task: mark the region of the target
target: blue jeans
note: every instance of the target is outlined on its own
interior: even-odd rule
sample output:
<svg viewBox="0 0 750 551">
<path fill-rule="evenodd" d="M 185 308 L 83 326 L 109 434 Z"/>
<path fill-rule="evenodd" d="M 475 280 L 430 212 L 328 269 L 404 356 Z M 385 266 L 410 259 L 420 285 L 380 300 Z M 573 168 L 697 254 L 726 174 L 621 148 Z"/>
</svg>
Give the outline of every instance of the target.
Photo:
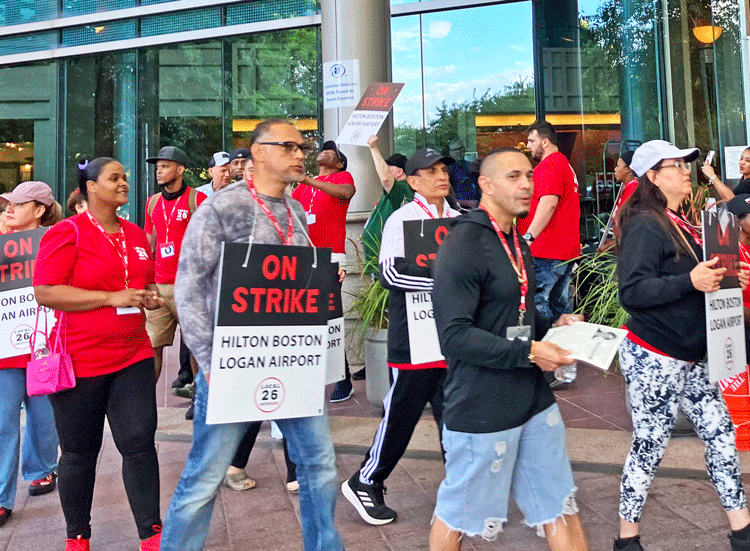
<svg viewBox="0 0 750 551">
<path fill-rule="evenodd" d="M 205 421 L 208 389 L 204 375 L 199 371 L 196 383 L 195 413 L 193 424 L 193 444 L 186 461 L 184 470 L 174 492 L 164 524 L 161 540 L 161 551 L 202 551 L 209 529 L 210 520 L 217 493 L 240 442 L 251 422 L 207 425 Z M 275 420 L 287 440 L 290 458 L 297 466 L 297 478 L 300 485 L 299 496 L 301 523 L 305 551 L 342 551 L 344 547 L 340 536 L 334 525 L 335 504 L 338 488 L 334 451 L 329 429 L 327 416 Z"/>
<path fill-rule="evenodd" d="M 569 287 L 572 276 L 573 262 L 535 257 L 533 261 L 536 278 L 536 286 L 535 305 L 540 314 L 552 323 L 565 313 L 572 313 L 569 294 Z"/>
<path fill-rule="evenodd" d="M 25 369 L 17 368 L 0 369 L 0 441 L 2 445 L 0 453 L 0 506 L 13 509 L 16 494 L 19 463 L 19 447 L 22 452 L 22 475 L 25 480 L 33 481 L 47 476 L 57 468 L 58 437 L 55 429 L 52 410 L 48 396 L 28 397 L 26 393 L 26 376 Z M 26 422 L 22 449 L 20 434 L 20 411 L 22 402 L 26 411 Z"/>
</svg>

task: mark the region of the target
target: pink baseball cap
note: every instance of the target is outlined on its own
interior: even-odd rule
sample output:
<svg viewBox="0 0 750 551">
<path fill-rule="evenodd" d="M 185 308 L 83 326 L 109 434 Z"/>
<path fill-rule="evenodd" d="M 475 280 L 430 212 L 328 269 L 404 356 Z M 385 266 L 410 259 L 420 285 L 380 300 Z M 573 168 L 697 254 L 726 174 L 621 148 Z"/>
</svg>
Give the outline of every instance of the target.
<svg viewBox="0 0 750 551">
<path fill-rule="evenodd" d="M 2 194 L 0 196 L 10 202 L 19 204 L 31 201 L 37 201 L 47 206 L 51 205 L 54 201 L 52 190 L 48 184 L 40 181 L 26 181 L 15 187 L 11 192 Z"/>
</svg>

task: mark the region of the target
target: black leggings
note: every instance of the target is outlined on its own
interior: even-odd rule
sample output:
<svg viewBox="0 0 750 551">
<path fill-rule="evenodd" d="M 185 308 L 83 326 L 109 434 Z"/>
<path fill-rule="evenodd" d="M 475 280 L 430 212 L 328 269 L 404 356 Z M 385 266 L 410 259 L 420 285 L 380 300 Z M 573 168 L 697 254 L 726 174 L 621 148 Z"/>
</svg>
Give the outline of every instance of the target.
<svg viewBox="0 0 750 551">
<path fill-rule="evenodd" d="M 122 457 L 122 477 L 140 539 L 146 539 L 156 533 L 154 526 L 161 526 L 159 498 L 159 471 L 154 439 L 157 423 L 154 376 L 154 359 L 150 358 L 136 363 L 116 372 L 102 376 L 79 378 L 74 389 L 50 395 L 62 453 L 59 462 L 59 494 L 67 526 L 67 537 L 74 539 L 80 535 L 85 539 L 90 539 L 91 533 L 90 521 L 98 455 L 101 449 L 105 416 L 109 423 L 115 444 Z"/>
<path fill-rule="evenodd" d="M 262 423 L 261 420 L 250 424 L 237 449 L 234 457 L 231 463 L 232 466 L 239 469 L 244 469 L 247 465 L 251 453 Z M 283 442 L 284 455 L 287 471 L 287 483 L 296 480 L 296 466 L 289 457 L 286 440 L 284 437 Z"/>
</svg>

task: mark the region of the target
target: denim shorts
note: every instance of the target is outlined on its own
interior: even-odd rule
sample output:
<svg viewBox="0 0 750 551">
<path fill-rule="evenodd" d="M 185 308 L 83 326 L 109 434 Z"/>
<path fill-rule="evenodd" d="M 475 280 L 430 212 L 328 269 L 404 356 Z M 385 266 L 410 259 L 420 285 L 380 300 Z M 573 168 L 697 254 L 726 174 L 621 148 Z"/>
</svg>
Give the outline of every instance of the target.
<svg viewBox="0 0 750 551">
<path fill-rule="evenodd" d="M 445 477 L 438 490 L 435 514 L 448 528 L 469 536 L 481 536 L 487 540 L 495 540 L 507 518 L 508 499 L 511 494 L 525 518 L 524 522 L 542 534 L 541 527 L 554 522 L 559 516 L 574 514 L 578 511 L 574 496 L 576 491 L 565 443 L 565 428 L 556 403 L 518 427 L 494 433 L 471 433 L 457 432 L 444 428 L 442 438 L 446 454 Z"/>
</svg>

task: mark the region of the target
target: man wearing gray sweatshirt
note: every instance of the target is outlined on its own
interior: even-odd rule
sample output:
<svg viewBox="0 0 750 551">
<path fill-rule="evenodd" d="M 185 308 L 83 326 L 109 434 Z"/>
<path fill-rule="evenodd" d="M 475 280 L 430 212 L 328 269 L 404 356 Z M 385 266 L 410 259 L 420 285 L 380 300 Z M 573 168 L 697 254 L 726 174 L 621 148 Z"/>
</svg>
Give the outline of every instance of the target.
<svg viewBox="0 0 750 551">
<path fill-rule="evenodd" d="M 162 532 L 161 551 L 198 551 L 203 549 L 217 492 L 240 441 L 251 422 L 206 425 L 206 414 L 221 247 L 222 242 L 247 243 L 252 235 L 253 243 L 307 246 L 305 211 L 299 203 L 283 194 L 288 182 L 300 182 L 304 177 L 304 158 L 311 148 L 291 122 L 279 118 L 260 123 L 251 136 L 251 152 L 254 163 L 252 184 L 243 180 L 228 186 L 209 197 L 193 215 L 184 238 L 175 285 L 175 297 L 185 340 L 200 368 L 196 383 L 195 416 L 193 426 L 193 444 L 171 501 Z M 288 442 L 290 459 L 297 465 L 302 532 L 305 551 L 343 551 L 343 543 L 334 525 L 335 501 L 338 487 L 334 453 L 327 417 L 323 416 L 276 420 Z M 290 215 L 293 223 L 293 234 L 287 235 Z"/>
</svg>

